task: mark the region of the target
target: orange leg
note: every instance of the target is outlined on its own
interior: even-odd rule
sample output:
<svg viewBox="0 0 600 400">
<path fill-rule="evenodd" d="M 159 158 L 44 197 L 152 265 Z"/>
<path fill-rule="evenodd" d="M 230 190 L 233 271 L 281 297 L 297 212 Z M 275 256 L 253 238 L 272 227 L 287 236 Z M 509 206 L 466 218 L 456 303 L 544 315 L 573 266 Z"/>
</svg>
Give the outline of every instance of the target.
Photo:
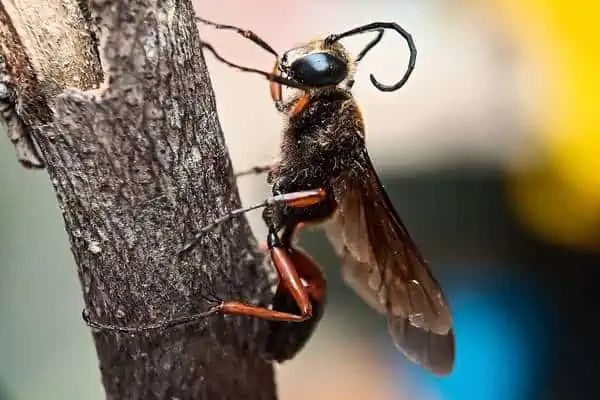
<svg viewBox="0 0 600 400">
<path fill-rule="evenodd" d="M 312 258 L 299 249 L 291 248 L 289 255 L 301 277 L 306 283 L 304 287 L 309 295 L 312 306 L 312 318 L 302 322 L 271 322 L 269 335 L 266 349 L 266 354 L 275 361 L 280 362 L 293 358 L 305 345 L 309 340 L 324 314 L 326 291 L 326 282 L 323 276 L 321 269 Z M 272 301 L 274 309 L 292 313 L 298 313 L 299 309 L 295 301 L 281 284 Z"/>
<path fill-rule="evenodd" d="M 326 282 L 321 269 L 317 263 L 308 254 L 294 247 L 289 255 L 292 260 L 302 279 L 308 283 L 305 286 L 306 291 L 308 292 L 311 298 L 317 301 L 320 301 L 324 299 L 326 291 Z"/>
<path fill-rule="evenodd" d="M 299 314 L 284 312 L 257 306 L 249 305 L 234 301 L 229 301 L 222 304 L 219 313 L 251 316 L 275 321 L 296 322 L 302 322 L 312 317 L 313 313 L 312 304 L 308 294 L 312 294 L 313 299 L 318 302 L 323 298 L 325 290 L 325 282 L 320 269 L 312 259 L 301 251 L 290 248 L 286 248 L 275 230 L 271 228 L 266 242 L 272 261 L 280 277 L 279 291 L 285 291 L 292 297 L 299 310 Z M 326 198 L 326 191 L 320 188 L 310 191 L 296 192 L 283 194 L 285 204 L 290 207 L 299 208 L 309 207 L 317 204 Z M 307 286 L 303 284 L 302 279 L 308 282 Z"/>
<path fill-rule="evenodd" d="M 284 204 L 287 206 L 296 208 L 309 207 L 318 203 L 325 198 L 327 194 L 323 188 L 309 190 L 296 192 L 286 193 L 269 197 L 263 202 L 244 208 L 234 210 L 220 218 L 216 219 L 211 223 L 201 228 L 191 241 L 184 245 L 182 249 L 177 253 L 176 258 L 183 254 L 194 248 L 196 244 L 205 233 L 226 221 L 255 209 L 267 207 L 276 204 Z"/>
<path fill-rule="evenodd" d="M 300 311 L 298 314 L 246 304 L 236 301 L 225 301 L 205 312 L 145 326 L 131 327 L 121 327 L 92 321 L 86 309 L 83 313 L 83 318 L 90 327 L 100 330 L 109 330 L 125 332 L 137 332 L 157 329 L 161 329 L 188 324 L 217 313 L 257 317 L 273 321 L 296 322 L 301 322 L 311 318 L 313 314 L 312 304 L 309 296 L 312 295 L 314 300 L 319 301 L 324 294 L 324 280 L 316 263 L 309 257 L 300 251 L 289 250 L 285 248 L 277 233 L 271 228 L 268 238 L 268 246 L 273 263 L 276 268 L 280 278 L 280 288 L 286 291 L 293 299 Z M 326 191 L 320 188 L 306 191 L 288 193 L 272 196 L 260 205 L 265 206 L 282 203 L 289 207 L 302 208 L 316 205 L 326 197 Z M 235 210 L 227 218 L 241 213 L 246 210 Z M 189 244 L 181 250 L 180 254 L 193 246 Z M 302 281 L 303 277 L 309 283 L 305 286 Z M 302 279 L 298 272 L 297 267 L 301 268 Z M 248 209 L 259 208 L 254 206 Z"/>
<path fill-rule="evenodd" d="M 206 312 L 145 326 L 131 327 L 123 327 L 92 321 L 86 309 L 82 315 L 85 322 L 91 327 L 98 330 L 110 330 L 131 333 L 157 329 L 161 329 L 188 324 L 214 314 L 226 314 L 256 317 L 273 321 L 296 322 L 302 322 L 312 317 L 313 313 L 312 306 L 309 295 L 317 302 L 321 300 L 325 292 L 325 283 L 319 267 L 309 256 L 300 251 L 295 250 L 291 253 L 281 247 L 278 237 L 273 233 L 268 236 L 272 261 L 280 276 L 279 294 L 283 291 L 291 296 L 300 310 L 299 314 L 271 309 L 247 304 L 236 301 L 226 301 L 212 308 Z M 302 279 L 308 282 L 305 286 Z M 300 274 L 296 269 L 300 267 Z"/>
<path fill-rule="evenodd" d="M 280 279 L 279 291 L 285 291 L 293 298 L 299 310 L 299 314 L 284 312 L 257 306 L 249 305 L 234 301 L 229 301 L 222 304 L 219 309 L 219 313 L 251 316 L 275 321 L 296 322 L 301 322 L 310 318 L 313 313 L 312 306 L 309 296 L 319 303 L 325 296 L 325 281 L 321 271 L 316 262 L 302 251 L 293 249 L 289 250 L 284 249 L 277 235 L 272 231 L 268 238 L 268 245 L 273 263 L 278 272 Z M 302 278 L 306 281 L 306 285 L 302 282 Z"/>
<path fill-rule="evenodd" d="M 279 311 L 262 307 L 245 304 L 235 301 L 227 301 L 220 306 L 219 312 L 225 314 L 229 314 L 249 316 L 275 321 L 296 322 L 301 322 L 309 319 L 312 315 L 312 306 L 309 297 L 310 286 L 305 287 L 288 252 L 281 248 L 276 247 L 271 249 L 271 256 L 274 264 L 280 276 L 280 290 L 284 290 L 291 295 L 300 310 L 300 314 Z M 321 286 L 318 282 L 312 286 Z"/>
</svg>

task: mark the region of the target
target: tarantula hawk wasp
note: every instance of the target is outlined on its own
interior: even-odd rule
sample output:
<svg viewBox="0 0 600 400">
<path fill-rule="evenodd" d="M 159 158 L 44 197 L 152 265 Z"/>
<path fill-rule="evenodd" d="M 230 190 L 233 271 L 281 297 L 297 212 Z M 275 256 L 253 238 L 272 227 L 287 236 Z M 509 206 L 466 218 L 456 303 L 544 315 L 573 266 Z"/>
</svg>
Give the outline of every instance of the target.
<svg viewBox="0 0 600 400">
<path fill-rule="evenodd" d="M 371 73 L 370 80 L 377 89 L 386 92 L 398 90 L 406 83 L 415 66 L 416 48 L 410 34 L 394 22 L 374 22 L 288 50 L 281 56 L 262 39 L 250 31 L 197 18 L 201 22 L 221 30 L 233 30 L 276 57 L 273 71 L 266 72 L 232 63 L 224 58 L 208 43 L 202 43 L 220 62 L 242 71 L 261 75 L 270 81 L 270 94 L 278 111 L 288 117 L 280 149 L 280 160 L 274 165 L 256 167 L 236 175 L 268 172 L 268 181 L 272 186 L 272 196 L 260 204 L 234 211 L 206 226 L 180 252 L 188 251 L 204 233 L 227 220 L 254 209 L 264 208 L 263 219 L 268 228 L 267 248 L 281 280 L 270 309 L 233 301 L 222 302 L 203 316 L 216 313 L 252 316 L 273 321 L 268 351 L 277 362 L 289 359 L 303 347 L 323 314 L 326 285 L 321 269 L 311 257 L 294 245 L 293 240 L 300 225 L 322 224 L 341 258 L 343 277 L 372 307 L 387 316 L 389 332 L 397 347 L 410 359 L 438 375 L 448 375 L 453 369 L 455 348 L 451 311 L 441 288 L 395 210 L 376 173 L 365 146 L 365 129 L 360 110 L 351 93 L 356 65 L 381 39 L 386 29 L 394 30 L 407 41 L 410 51 L 408 68 L 401 80 L 392 85 L 383 85 Z M 378 35 L 354 58 L 340 42 L 342 38 L 374 31 Z M 150 327 L 157 328 L 187 323 L 201 317 L 196 315 Z M 297 89 L 297 93 L 284 100 L 282 86 Z M 136 331 L 140 328 L 113 328 L 119 330 Z"/>
</svg>

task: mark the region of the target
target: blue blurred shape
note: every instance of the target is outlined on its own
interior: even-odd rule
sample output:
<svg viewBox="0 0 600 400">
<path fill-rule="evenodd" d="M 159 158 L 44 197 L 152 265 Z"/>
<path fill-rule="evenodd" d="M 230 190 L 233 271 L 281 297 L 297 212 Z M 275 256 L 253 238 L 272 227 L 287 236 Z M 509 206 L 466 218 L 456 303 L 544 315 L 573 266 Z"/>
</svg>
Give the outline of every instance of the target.
<svg viewBox="0 0 600 400">
<path fill-rule="evenodd" d="M 554 338 L 549 307 L 542 300 L 545 296 L 534 280 L 522 275 L 497 275 L 498 271 L 510 271 L 510 268 L 493 268 L 493 275 L 463 277 L 445 280 L 443 285 L 448 295 L 453 310 L 457 339 L 457 358 L 454 372 L 449 377 L 435 378 L 418 366 L 410 365 L 405 369 L 408 377 L 399 384 L 415 383 L 409 391 L 415 399 L 450 400 L 528 400 L 537 398 L 536 387 L 543 386 L 543 376 L 548 360 L 546 356 Z M 488 267 L 479 271 L 491 271 Z"/>
</svg>

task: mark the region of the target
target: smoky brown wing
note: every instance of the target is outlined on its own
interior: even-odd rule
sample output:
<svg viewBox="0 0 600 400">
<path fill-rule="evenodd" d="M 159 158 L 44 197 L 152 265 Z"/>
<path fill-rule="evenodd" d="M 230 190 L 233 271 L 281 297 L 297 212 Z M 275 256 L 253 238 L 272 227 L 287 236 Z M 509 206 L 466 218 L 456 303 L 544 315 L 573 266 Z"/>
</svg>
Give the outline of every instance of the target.
<svg viewBox="0 0 600 400">
<path fill-rule="evenodd" d="M 454 360 L 454 337 L 450 309 L 442 290 L 393 207 L 366 153 L 363 159 L 357 161 L 357 167 L 354 173 L 343 178 L 336 195 L 338 210 L 326 228 L 327 233 L 343 260 L 342 274 L 346 282 L 368 303 L 378 311 L 387 315 L 389 331 L 395 343 L 410 359 L 439 374 L 449 374 Z"/>
</svg>

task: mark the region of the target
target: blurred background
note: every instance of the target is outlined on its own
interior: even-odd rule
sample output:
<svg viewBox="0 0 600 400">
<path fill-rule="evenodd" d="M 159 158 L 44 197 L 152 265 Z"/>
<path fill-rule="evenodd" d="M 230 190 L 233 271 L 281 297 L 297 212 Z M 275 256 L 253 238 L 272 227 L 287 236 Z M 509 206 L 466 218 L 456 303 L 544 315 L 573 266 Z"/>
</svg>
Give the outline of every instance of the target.
<svg viewBox="0 0 600 400">
<path fill-rule="evenodd" d="M 281 400 L 426 400 L 514 400 L 597 399 L 597 364 L 600 357 L 595 325 L 599 304 L 595 271 L 600 265 L 600 40 L 596 26 L 600 16 L 600 3 L 590 1 L 530 0 L 386 0 L 358 1 L 250 2 L 224 0 L 195 2 L 204 18 L 252 29 L 281 51 L 311 39 L 377 20 L 394 20 L 414 35 L 419 53 L 415 73 L 399 92 L 381 93 L 371 86 L 367 75 L 372 72 L 385 84 L 398 80 L 409 58 L 404 42 L 390 32 L 361 64 L 354 92 L 365 113 L 369 151 L 399 212 L 444 287 L 454 311 L 457 339 L 457 361 L 453 375 L 437 379 L 405 360 L 388 339 L 385 322 L 340 281 L 339 263 L 319 232 L 303 233 L 303 244 L 324 265 L 331 288 L 329 307 L 313 341 L 297 358 L 277 368 Z M 97 362 L 89 331 L 80 320 L 81 294 L 62 221 L 47 174 L 21 169 L 3 132 L 0 148 L 0 400 L 103 399 Z M 276 156 L 282 121 L 270 101 L 267 83 L 261 78 L 225 68 L 207 54 L 221 119 L 235 168 L 242 169 L 269 161 Z M 269 71 L 274 60 L 252 44 L 232 34 L 200 26 L 202 36 L 232 60 Z M 261 200 L 270 192 L 262 177 L 247 177 L 239 182 L 245 204 Z M 356 52 L 371 38 L 367 35 L 345 40 L 349 49 Z M 259 239 L 266 234 L 257 212 L 249 217 Z"/>
</svg>

